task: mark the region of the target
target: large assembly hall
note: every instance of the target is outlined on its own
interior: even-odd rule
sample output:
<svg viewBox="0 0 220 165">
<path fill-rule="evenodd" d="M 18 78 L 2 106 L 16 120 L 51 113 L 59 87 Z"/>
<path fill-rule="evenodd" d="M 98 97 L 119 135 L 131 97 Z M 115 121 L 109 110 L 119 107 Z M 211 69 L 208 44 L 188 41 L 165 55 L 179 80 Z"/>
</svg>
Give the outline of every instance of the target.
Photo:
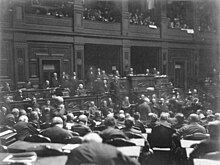
<svg viewBox="0 0 220 165">
<path fill-rule="evenodd" d="M 220 164 L 220 37 L 220 1 L 216 0 L 0 0 L 0 147 L 0 164 L 42 165 L 46 164 L 61 165 L 195 165 Z"/>
</svg>

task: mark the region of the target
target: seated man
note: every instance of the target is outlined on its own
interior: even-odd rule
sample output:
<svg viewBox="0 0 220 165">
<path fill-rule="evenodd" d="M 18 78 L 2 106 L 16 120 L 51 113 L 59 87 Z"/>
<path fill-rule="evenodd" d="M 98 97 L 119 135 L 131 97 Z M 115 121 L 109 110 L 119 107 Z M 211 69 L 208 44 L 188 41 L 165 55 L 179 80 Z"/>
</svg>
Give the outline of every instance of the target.
<svg viewBox="0 0 220 165">
<path fill-rule="evenodd" d="M 198 158 L 205 155 L 206 154 L 212 152 L 220 151 L 220 121 L 213 121 L 208 124 L 208 130 L 210 134 L 210 139 L 202 141 L 201 143 L 196 145 L 194 148 L 194 149 L 190 155 L 190 158 Z"/>
<path fill-rule="evenodd" d="M 140 129 L 142 133 L 146 133 L 146 130 L 142 121 L 140 121 L 140 113 L 138 112 L 137 111 L 134 115 L 134 126 Z"/>
<path fill-rule="evenodd" d="M 141 135 L 141 131 L 137 128 L 136 129 L 132 126 L 134 126 L 134 119 L 130 117 L 131 118 L 127 118 L 125 121 L 125 127 L 121 129 L 122 131 L 126 133 L 127 132 L 131 132 L 132 133 Z"/>
<path fill-rule="evenodd" d="M 66 131 L 63 127 L 63 121 L 61 117 L 54 117 L 52 120 L 52 127 L 50 127 L 46 129 L 41 132 L 42 135 L 50 138 L 51 140 L 51 142 L 56 143 L 64 143 L 64 140 L 69 138 L 73 137 L 71 133 L 67 130 Z"/>
<path fill-rule="evenodd" d="M 75 132 L 79 133 L 80 136 L 84 136 L 89 133 L 91 132 L 91 130 L 87 125 L 88 119 L 86 115 L 80 115 L 78 118 L 78 124 L 72 126 L 71 129 L 74 133 Z"/>
<path fill-rule="evenodd" d="M 106 128 L 106 129 L 101 132 L 100 135 L 103 139 L 104 142 L 111 139 L 116 138 L 123 138 L 127 139 L 126 135 L 120 130 L 115 128 L 116 123 L 114 118 L 112 117 L 107 117 L 104 122 L 104 124 Z"/>
<path fill-rule="evenodd" d="M 101 137 L 97 134 L 93 133 L 90 133 L 83 138 L 83 144 L 71 151 L 71 152 L 68 156 L 68 161 L 67 159 L 66 165 L 72 165 L 93 164 L 100 165 L 104 164 L 113 165 L 139 165 L 138 161 L 135 160 L 128 157 L 124 155 L 115 147 L 111 146 L 107 144 L 103 144 L 102 141 Z"/>
<path fill-rule="evenodd" d="M 179 140 L 182 136 L 183 138 L 186 137 L 188 135 L 193 135 L 195 133 L 201 133 L 205 134 L 206 132 L 205 128 L 202 126 L 198 124 L 199 120 L 199 116 L 196 114 L 191 114 L 189 117 L 189 124 L 184 126 L 178 130 L 177 131 L 175 134 L 178 138 L 179 136 Z"/>
<path fill-rule="evenodd" d="M 79 85 L 76 91 L 76 95 L 79 96 L 86 96 L 87 94 L 86 95 L 86 90 L 84 88 L 83 84 L 79 84 Z"/>
</svg>

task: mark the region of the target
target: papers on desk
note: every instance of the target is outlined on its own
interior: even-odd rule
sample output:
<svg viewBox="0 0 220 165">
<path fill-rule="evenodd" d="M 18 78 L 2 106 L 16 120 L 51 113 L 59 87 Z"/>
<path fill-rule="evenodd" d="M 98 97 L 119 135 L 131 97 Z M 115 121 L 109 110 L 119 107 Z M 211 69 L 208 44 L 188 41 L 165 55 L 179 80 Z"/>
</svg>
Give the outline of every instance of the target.
<svg viewBox="0 0 220 165">
<path fill-rule="evenodd" d="M 151 134 L 152 130 L 152 128 L 145 128 L 147 134 Z"/>
<path fill-rule="evenodd" d="M 136 146 L 144 146 L 145 140 L 146 139 L 140 138 L 132 138 L 134 139 L 130 139 L 129 141 L 136 144 Z"/>
<path fill-rule="evenodd" d="M 198 144 L 202 141 L 200 140 L 182 140 L 184 139 L 180 140 L 181 146 L 183 148 L 189 148 L 194 144 Z"/>
<path fill-rule="evenodd" d="M 70 151 L 78 147 L 80 144 L 68 144 L 64 146 L 63 145 L 62 150 L 69 150 Z"/>
<path fill-rule="evenodd" d="M 125 147 L 118 147 L 116 148 L 120 151 L 125 155 L 131 157 L 139 157 L 140 153 L 140 151 L 141 147 L 139 146 L 127 146 Z"/>
<path fill-rule="evenodd" d="M 190 155 L 194 149 L 195 148 L 185 148 L 186 150 L 186 155 L 188 159 L 190 156 Z"/>
<path fill-rule="evenodd" d="M 7 156 L 3 161 L 3 162 L 8 163 L 19 163 L 26 164 L 31 163 L 36 161 L 37 157 L 37 156 L 35 152 L 25 152 L 23 153 L 14 153 Z"/>
<path fill-rule="evenodd" d="M 194 165 L 219 165 L 220 164 L 220 160 L 216 160 L 206 159 L 193 159 Z"/>
</svg>

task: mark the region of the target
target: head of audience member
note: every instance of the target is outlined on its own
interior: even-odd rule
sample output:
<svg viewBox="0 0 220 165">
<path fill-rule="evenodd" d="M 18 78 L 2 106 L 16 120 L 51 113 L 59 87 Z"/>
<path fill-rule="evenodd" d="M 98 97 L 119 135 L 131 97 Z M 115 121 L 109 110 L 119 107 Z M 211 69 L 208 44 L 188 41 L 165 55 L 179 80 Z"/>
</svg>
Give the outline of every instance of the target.
<svg viewBox="0 0 220 165">
<path fill-rule="evenodd" d="M 147 103 L 148 105 L 150 103 L 150 99 L 147 97 L 146 96 L 143 100 L 143 102 Z"/>
<path fill-rule="evenodd" d="M 220 121 L 220 113 L 215 113 L 215 120 L 216 120 Z"/>
<path fill-rule="evenodd" d="M 110 128 L 108 127 L 112 128 L 115 128 L 116 124 L 116 122 L 114 118 L 115 117 L 107 117 L 106 119 L 105 117 L 104 124 L 106 128 Z"/>
<path fill-rule="evenodd" d="M 215 116 L 212 114 L 210 115 L 208 115 L 207 118 L 207 122 L 210 122 L 215 120 Z"/>
<path fill-rule="evenodd" d="M 208 127 L 208 131 L 210 135 L 210 139 L 215 140 L 220 140 L 220 121 L 211 121 L 213 122 L 209 122 Z"/>
<path fill-rule="evenodd" d="M 153 123 L 158 121 L 158 115 L 154 113 L 149 113 L 148 115 L 151 123 L 152 121 Z"/>
<path fill-rule="evenodd" d="M 130 118 L 131 118 L 131 115 L 129 113 L 125 113 L 125 119 Z"/>
<path fill-rule="evenodd" d="M 84 115 L 80 115 L 78 118 L 78 123 L 80 124 L 87 125 L 88 120 L 87 116 L 83 114 Z"/>
<path fill-rule="evenodd" d="M 213 115 L 213 111 L 209 109 L 206 111 L 206 116 Z"/>
<path fill-rule="evenodd" d="M 198 123 L 199 121 L 199 116 L 196 114 L 190 114 L 189 118 L 188 119 L 189 123 Z"/>
<path fill-rule="evenodd" d="M 169 115 L 169 113 L 162 112 L 160 115 L 160 121 L 168 121 Z"/>
<path fill-rule="evenodd" d="M 134 124 L 134 122 L 133 118 L 127 118 L 126 120 L 125 118 L 125 124 L 124 122 L 125 125 L 126 130 L 127 129 L 131 129 Z"/>
<path fill-rule="evenodd" d="M 56 80 L 57 76 L 57 73 L 53 73 L 53 76 Z"/>
<path fill-rule="evenodd" d="M 64 104 L 61 104 L 57 105 L 57 111 L 62 115 L 66 114 L 65 113 L 65 105 Z"/>
<path fill-rule="evenodd" d="M 1 113 L 4 115 L 6 115 L 7 111 L 7 108 L 3 106 L 2 108 L 1 106 Z"/>
<path fill-rule="evenodd" d="M 103 139 L 96 133 L 88 133 L 88 134 L 84 136 L 82 141 L 85 142 L 93 142 L 102 143 Z"/>
<path fill-rule="evenodd" d="M 125 120 L 125 116 L 122 112 L 120 115 L 119 113 L 118 120 L 122 122 L 123 121 Z"/>
<path fill-rule="evenodd" d="M 55 100 L 55 105 L 58 105 L 63 104 L 64 100 L 63 97 L 59 96 L 57 96 L 53 99 Z"/>
<path fill-rule="evenodd" d="M 205 118 L 205 115 L 204 115 L 202 110 L 200 109 L 199 108 L 196 112 L 196 113 L 199 117 L 201 119 Z"/>
<path fill-rule="evenodd" d="M 111 112 L 106 116 L 109 117 L 114 117 L 114 113 L 111 113 Z"/>
<path fill-rule="evenodd" d="M 180 124 L 183 124 L 185 119 L 184 115 L 181 113 L 177 113 L 175 116 L 176 122 Z"/>
<path fill-rule="evenodd" d="M 23 115 L 27 116 L 27 114 L 25 110 L 24 109 L 20 109 L 19 113 L 21 117 Z"/>
<path fill-rule="evenodd" d="M 15 118 L 13 114 L 7 114 L 5 120 L 5 124 L 9 126 L 9 127 L 13 127 L 16 122 L 15 123 Z"/>
<path fill-rule="evenodd" d="M 83 89 L 83 87 L 84 89 L 83 84 L 79 84 L 78 88 L 79 86 L 79 89 Z"/>
<path fill-rule="evenodd" d="M 39 121 L 39 116 L 37 111 L 32 111 L 30 114 L 30 121 L 33 121 L 31 122 L 35 121 Z"/>
<path fill-rule="evenodd" d="M 46 80 L 45 83 L 46 86 L 49 86 L 50 84 L 49 80 Z"/>
<path fill-rule="evenodd" d="M 61 117 L 57 116 L 53 117 L 51 122 L 52 126 L 57 126 L 61 128 L 63 128 L 63 119 Z"/>
<path fill-rule="evenodd" d="M 91 106 L 89 107 L 94 107 L 95 106 L 95 102 L 93 101 L 91 101 L 89 105 Z"/>
<path fill-rule="evenodd" d="M 46 104 L 48 107 L 51 103 L 51 102 L 48 98 L 48 100 L 46 100 Z"/>
<path fill-rule="evenodd" d="M 18 121 L 22 121 L 23 122 L 28 123 L 28 117 L 25 115 L 21 115 L 18 120 Z"/>
<path fill-rule="evenodd" d="M 173 111 L 168 111 L 169 118 L 174 118 L 174 116 L 175 116 Z"/>
<path fill-rule="evenodd" d="M 17 108 L 13 108 L 11 112 L 11 113 L 14 115 L 16 122 L 19 116 L 19 109 Z"/>
<path fill-rule="evenodd" d="M 139 120 L 140 118 L 140 113 L 139 112 L 135 112 L 133 118 L 134 116 L 134 120 Z"/>
<path fill-rule="evenodd" d="M 67 118 L 66 122 L 73 122 L 74 118 L 74 117 L 73 113 L 69 112 L 68 114 L 67 112 Z"/>
<path fill-rule="evenodd" d="M 120 114 L 124 114 L 124 110 L 120 110 L 119 113 Z"/>
</svg>

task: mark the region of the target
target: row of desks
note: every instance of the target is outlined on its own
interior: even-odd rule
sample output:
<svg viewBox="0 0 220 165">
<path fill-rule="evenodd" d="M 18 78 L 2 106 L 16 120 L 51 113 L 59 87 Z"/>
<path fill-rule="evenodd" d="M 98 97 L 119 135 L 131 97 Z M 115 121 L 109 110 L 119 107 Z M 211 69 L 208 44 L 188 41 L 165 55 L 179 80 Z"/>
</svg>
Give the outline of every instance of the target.
<svg viewBox="0 0 220 165">
<path fill-rule="evenodd" d="M 43 145 L 50 146 L 50 148 L 58 150 L 63 151 L 63 153 L 69 153 L 70 151 L 71 150 L 81 145 L 79 144 L 69 144 L 51 143 L 37 143 L 21 141 L 16 141 L 16 142 L 8 146 L 8 148 L 9 152 L 24 152 L 29 151 L 30 148 L 34 148 L 38 146 Z M 55 165 L 63 165 L 66 163 L 67 159 L 67 155 L 62 155 L 58 156 L 53 156 L 41 157 L 37 157 L 37 159 L 35 163 L 33 164 L 38 165 L 52 164 Z M 117 147 L 117 149 L 123 153 L 125 155 L 136 158 L 139 157 L 141 149 L 141 146 L 127 146 L 125 147 Z M 7 157 L 10 153 L 4 153 L 0 153 L 0 164 L 2 164 L 3 159 Z"/>
</svg>

